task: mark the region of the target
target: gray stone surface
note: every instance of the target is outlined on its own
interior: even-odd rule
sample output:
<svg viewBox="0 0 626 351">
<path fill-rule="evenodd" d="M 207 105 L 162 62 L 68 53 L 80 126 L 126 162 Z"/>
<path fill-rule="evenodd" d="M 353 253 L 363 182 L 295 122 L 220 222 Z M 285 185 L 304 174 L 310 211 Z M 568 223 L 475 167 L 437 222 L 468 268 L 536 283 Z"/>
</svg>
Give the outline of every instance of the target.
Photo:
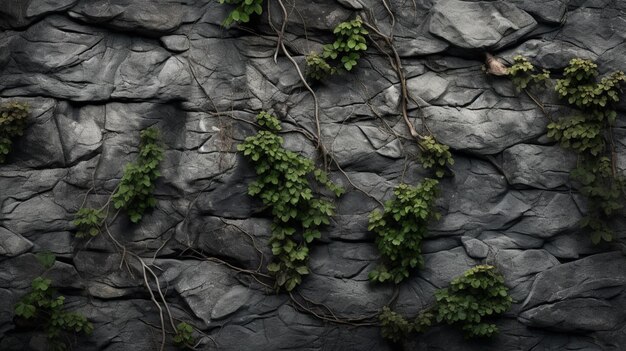
<svg viewBox="0 0 626 351">
<path fill-rule="evenodd" d="M 6 163 L 0 166 L 0 323 L 0 350 L 46 350 L 45 334 L 14 323 L 14 304 L 27 292 L 33 277 L 48 276 L 71 310 L 83 313 L 96 325 L 93 336 L 75 340 L 72 350 L 142 351 L 160 349 L 160 312 L 168 331 L 164 350 L 174 350 L 169 317 L 194 325 L 198 350 L 470 350 L 622 350 L 626 344 L 625 255 L 626 221 L 622 212 L 610 223 L 616 232 L 614 242 L 595 246 L 578 223 L 588 205 L 567 176 L 577 159 L 545 136 L 549 120 L 526 94 L 518 93 L 506 77 L 487 76 L 482 69 L 486 50 L 510 64 L 517 53 L 528 57 L 535 65 L 560 72 L 574 56 L 596 60 L 602 73 L 626 69 L 624 1 L 548 0 L 471 1 L 451 0 L 321 0 L 287 1 L 284 42 L 295 62 L 278 52 L 275 28 L 282 25 L 283 13 L 278 1 L 264 2 L 264 14 L 227 30 L 220 25 L 233 5 L 203 0 L 5 0 L 0 7 L 0 104 L 13 99 L 30 104 L 31 112 L 24 135 L 16 140 Z M 441 183 L 436 206 L 443 218 L 429 223 L 429 234 L 422 243 L 425 265 L 399 286 L 369 283 L 367 275 L 380 261 L 373 233 L 367 230 L 369 213 L 391 197 L 398 183 L 416 184 L 433 174 L 420 165 L 418 149 L 400 113 L 400 82 L 387 56 L 377 50 L 388 46 L 375 35 L 368 36 L 368 49 L 355 69 L 311 85 L 318 99 L 321 139 L 327 151 L 326 166 L 311 136 L 317 134 L 313 100 L 293 64 L 305 70 L 305 55 L 332 40 L 332 28 L 358 14 L 392 36 L 407 79 L 409 120 L 420 133 L 429 133 L 450 146 L 456 162 Z M 265 268 L 270 260 L 271 216 L 262 202 L 247 195 L 247 185 L 255 179 L 253 167 L 236 151 L 236 145 L 255 132 L 254 117 L 260 109 L 272 111 L 282 120 L 285 147 L 317 161 L 347 193 L 335 200 L 336 214 L 310 248 L 309 273 L 292 293 L 276 293 Z M 450 326 L 439 326 L 395 346 L 381 337 L 376 315 L 385 304 L 411 318 L 434 302 L 434 292 L 475 264 L 493 264 L 501 271 L 515 302 L 510 311 L 494 320 L 501 332 L 490 340 L 467 340 Z M 157 205 L 136 225 L 121 212 L 97 238 L 77 239 L 72 221 L 80 206 L 102 207 L 118 184 L 127 163 L 137 159 L 140 131 L 152 125 L 160 128 L 165 153 L 155 191 Z M 626 174 L 625 101 L 621 101 L 613 133 L 618 173 Z M 572 114 L 556 97 L 551 84 L 530 90 L 553 118 Z M 152 303 L 137 256 L 156 274 L 149 276 L 150 291 L 160 300 L 155 278 L 170 310 Z M 58 257 L 53 267 L 46 272 L 34 255 L 49 251 Z M 112 238 L 127 248 L 119 251 Z"/>
<path fill-rule="evenodd" d="M 527 13 L 508 2 L 500 1 L 482 1 L 476 2 L 452 0 L 438 0 L 432 9 L 429 25 L 429 29 L 431 33 L 444 39 L 454 45 L 466 49 L 497 49 L 516 41 L 532 30 L 538 23 Z"/>
<path fill-rule="evenodd" d="M 591 256 L 580 260 L 554 267 L 538 275 L 528 297 L 522 306 L 523 312 L 519 317 L 520 321 L 526 325 L 568 331 L 583 331 L 610 330 L 622 324 L 625 317 L 623 308 L 617 307 L 623 304 L 626 298 L 623 291 L 624 279 L 624 266 L 626 262 L 621 252 L 611 252 Z"/>
<path fill-rule="evenodd" d="M 517 144 L 503 152 L 503 161 L 502 166 L 508 181 L 512 185 L 523 185 L 535 188 L 546 189 L 551 189 L 567 185 L 569 181 L 569 173 L 576 167 L 576 155 L 572 152 L 561 148 L 557 146 L 552 147 L 524 144 Z"/>
</svg>

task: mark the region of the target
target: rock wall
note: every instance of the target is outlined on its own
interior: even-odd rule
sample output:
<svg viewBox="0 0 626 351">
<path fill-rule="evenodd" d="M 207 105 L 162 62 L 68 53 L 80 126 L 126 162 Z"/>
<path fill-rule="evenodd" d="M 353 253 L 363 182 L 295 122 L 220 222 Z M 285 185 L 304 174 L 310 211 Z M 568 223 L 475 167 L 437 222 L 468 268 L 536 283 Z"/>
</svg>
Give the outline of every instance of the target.
<svg viewBox="0 0 626 351">
<path fill-rule="evenodd" d="M 367 216 L 401 181 L 415 184 L 428 175 L 417 160 L 418 151 L 400 115 L 400 83 L 387 58 L 372 45 L 353 72 L 335 76 L 312 86 L 319 100 L 322 141 L 338 164 L 330 168 L 333 179 L 348 190 L 337 202 L 337 214 L 310 251 L 311 273 L 291 295 L 269 293 L 244 271 L 264 268 L 272 254 L 267 245 L 271 222 L 261 203 L 247 196 L 247 187 L 255 172 L 235 147 L 256 129 L 251 123 L 259 109 L 271 110 L 282 119 L 287 148 L 317 159 L 316 146 L 298 130 L 316 134 L 313 98 L 300 81 L 294 65 L 282 53 L 274 60 L 277 38 L 267 17 L 280 26 L 283 14 L 275 0 L 248 24 L 227 29 L 220 26 L 230 7 L 206 0 L 4 0 L 0 16 L 0 101 L 26 101 L 33 109 L 25 135 L 17 140 L 7 163 L 0 166 L 0 350 L 46 349 L 44 334 L 13 325 L 13 306 L 29 289 L 31 280 L 45 272 L 34 254 L 51 250 L 58 260 L 45 274 L 66 298 L 68 307 L 86 315 L 96 326 L 92 336 L 76 340 L 75 350 L 155 350 L 161 343 L 159 314 L 137 270 L 124 267 L 124 258 L 104 235 L 88 240 L 74 239 L 71 220 L 83 203 L 102 206 L 121 178 L 125 164 L 135 159 L 141 129 L 154 125 L 161 129 L 166 151 L 156 192 L 158 205 L 136 226 L 121 214 L 110 230 L 131 251 L 143 257 L 155 270 L 174 317 L 196 326 L 200 350 L 512 350 L 623 350 L 626 346 L 626 259 L 622 253 L 626 222 L 621 215 L 615 219 L 616 241 L 595 246 L 577 224 L 585 210 L 585 202 L 567 178 L 576 158 L 546 137 L 547 118 L 526 95 L 517 93 L 508 79 L 486 75 L 481 68 L 486 50 L 508 61 L 519 52 L 540 66 L 559 71 L 575 56 L 596 60 L 602 72 L 626 69 L 626 2 L 618 0 L 475 1 L 441 0 L 387 1 L 396 18 L 394 26 L 381 0 L 289 0 L 284 41 L 302 70 L 305 55 L 331 40 L 334 26 L 359 14 L 373 17 L 383 32 L 393 31 L 411 95 L 421 104 L 409 103 L 409 114 L 418 131 L 427 128 L 454 151 L 453 176 L 444 178 L 438 206 L 444 217 L 433 225 L 423 245 L 425 267 L 397 287 L 369 283 L 367 276 L 379 259 L 372 233 L 367 232 Z M 489 340 L 465 340 L 460 332 L 445 325 L 394 346 L 383 339 L 373 317 L 395 297 L 395 310 L 409 317 L 434 300 L 433 292 L 469 268 L 483 262 L 496 265 L 503 275 L 516 303 L 497 323 L 501 333 Z M 626 168 L 626 133 L 622 103 L 614 132 L 620 173 Z M 563 110 L 553 95 L 540 96 L 550 111 Z M 333 315 L 350 323 L 333 323 Z"/>
</svg>

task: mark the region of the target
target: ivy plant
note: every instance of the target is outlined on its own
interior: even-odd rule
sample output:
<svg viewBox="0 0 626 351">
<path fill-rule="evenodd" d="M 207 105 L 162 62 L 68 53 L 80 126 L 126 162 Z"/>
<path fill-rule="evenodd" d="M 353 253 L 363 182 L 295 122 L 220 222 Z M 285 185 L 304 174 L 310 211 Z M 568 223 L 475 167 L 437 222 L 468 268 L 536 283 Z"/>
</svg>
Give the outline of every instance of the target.
<svg viewBox="0 0 626 351">
<path fill-rule="evenodd" d="M 307 69 L 306 72 L 307 76 L 315 80 L 319 81 L 324 79 L 329 76 L 337 73 L 337 68 L 330 65 L 324 58 L 319 56 L 317 53 L 314 52 L 306 56 L 306 65 Z"/>
<path fill-rule="evenodd" d="M 219 0 L 219 4 L 232 4 L 237 6 L 229 13 L 227 18 L 222 22 L 225 27 L 231 26 L 234 22 L 241 23 L 245 23 L 249 22 L 250 18 L 253 14 L 261 15 L 263 11 L 262 6 L 263 0 Z"/>
<path fill-rule="evenodd" d="M 606 223 L 609 217 L 622 207 L 623 180 L 615 173 L 612 163 L 612 148 L 607 146 L 605 135 L 611 133 L 611 128 L 617 116 L 614 105 L 619 102 L 620 84 L 626 80 L 626 75 L 620 71 L 612 73 L 598 80 L 597 65 L 589 60 L 574 58 L 565 69 L 562 78 L 557 80 L 555 89 L 562 100 L 580 112 L 576 115 L 553 122 L 548 125 L 548 136 L 560 142 L 561 146 L 572 149 L 580 156 L 577 168 L 571 174 L 572 178 L 581 184 L 580 192 L 588 199 L 588 212 L 581 222 L 582 226 L 591 229 L 591 242 L 610 241 L 614 238 L 612 232 Z"/>
<path fill-rule="evenodd" d="M 193 349 L 194 344 L 193 331 L 193 327 L 189 324 L 185 322 L 182 322 L 176 325 L 175 335 L 173 339 L 175 346 L 182 348 L 186 348 Z"/>
<path fill-rule="evenodd" d="M 163 157 L 163 149 L 159 142 L 159 130 L 153 126 L 142 131 L 140 135 L 141 142 L 138 159 L 135 163 L 131 163 L 126 166 L 123 176 L 117 190 L 112 197 L 113 204 L 116 209 L 124 209 L 133 223 L 139 222 L 146 210 L 156 205 L 156 200 L 153 195 L 156 179 L 161 176 L 158 167 Z"/>
<path fill-rule="evenodd" d="M 442 323 L 459 327 L 468 338 L 485 337 L 490 337 L 498 332 L 497 326 L 489 321 L 494 317 L 507 311 L 513 302 L 508 293 L 508 289 L 504 284 L 504 278 L 496 271 L 495 267 L 487 265 L 480 265 L 472 268 L 452 281 L 449 287 L 435 291 L 436 305 L 420 312 L 414 321 L 410 321 L 385 306 L 379 315 L 382 336 L 394 342 L 399 342 L 412 332 L 422 333 L 434 325 Z"/>
<path fill-rule="evenodd" d="M 544 83 L 548 81 L 550 77 L 550 72 L 544 69 L 540 72 L 537 72 L 534 66 L 524 57 L 520 55 L 516 55 L 514 58 L 514 64 L 508 68 L 508 74 L 518 92 L 519 92 L 527 88 L 531 84 L 535 84 Z"/>
<path fill-rule="evenodd" d="M 312 186 L 313 179 L 339 197 L 344 190 L 328 179 L 327 173 L 315 167 L 312 161 L 298 154 L 283 148 L 283 139 L 276 134 L 282 129 L 277 118 L 266 112 L 260 112 L 256 119 L 258 124 L 265 129 L 259 131 L 256 135 L 248 137 L 237 148 L 253 163 L 258 178 L 248 186 L 248 194 L 259 198 L 270 208 L 273 217 L 272 230 L 270 241 L 274 258 L 267 268 L 276 277 L 276 287 L 290 291 L 300 284 L 303 276 L 309 273 L 307 265 L 309 250 L 308 244 L 321 237 L 320 226 L 329 224 L 334 211 L 334 205 L 328 200 L 316 194 Z"/>
<path fill-rule="evenodd" d="M 40 276 L 35 278 L 31 284 L 31 291 L 18 302 L 15 307 L 15 316 L 20 319 L 31 322 L 30 325 L 37 326 L 42 326 L 47 336 L 49 349 L 53 351 L 62 351 L 68 349 L 69 334 L 81 334 L 90 335 L 93 331 L 93 325 L 82 315 L 75 313 L 64 311 L 65 296 L 57 296 L 55 291 L 51 286 L 51 280 Z"/>
<path fill-rule="evenodd" d="M 357 16 L 355 20 L 343 22 L 337 25 L 334 30 L 335 40 L 332 44 L 324 44 L 321 56 L 316 53 L 309 54 L 306 59 L 307 65 L 307 74 L 311 79 L 320 80 L 343 69 L 350 71 L 357 65 L 362 53 L 367 50 L 367 44 L 365 36 L 369 33 L 363 26 L 362 20 Z"/>
<path fill-rule="evenodd" d="M 381 327 L 381 333 L 384 338 L 392 341 L 393 342 L 399 342 L 405 338 L 414 329 L 414 325 L 397 312 L 391 310 L 388 306 L 384 306 L 378 317 Z"/>
<path fill-rule="evenodd" d="M 454 160 L 450 151 L 449 150 L 449 146 L 441 143 L 437 142 L 433 136 L 425 136 L 419 143 L 422 150 L 419 157 L 420 161 L 425 169 L 434 169 L 436 177 L 441 178 L 445 175 L 445 170 L 447 165 L 454 165 Z"/>
<path fill-rule="evenodd" d="M 22 135 L 25 128 L 27 119 L 29 115 L 29 107 L 27 104 L 14 101 L 0 105 L 0 165 L 6 161 L 6 156 L 9 154 L 14 138 Z"/>
<path fill-rule="evenodd" d="M 580 183 L 580 191 L 588 200 L 588 210 L 580 225 L 591 230 L 591 241 L 596 244 L 603 240 L 612 241 L 613 233 L 607 223 L 608 219 L 623 207 L 624 180 L 616 172 L 613 163 L 613 145 L 607 145 L 607 135 L 611 135 L 611 128 L 618 116 L 614 107 L 620 100 L 621 85 L 626 79 L 626 75 L 620 71 L 614 72 L 598 80 L 597 64 L 589 60 L 574 58 L 564 70 L 562 78 L 557 79 L 555 89 L 559 97 L 577 113 L 548 123 L 548 137 L 558 141 L 562 147 L 571 149 L 578 154 L 578 166 L 570 175 L 572 179 Z M 527 59 L 517 55 L 514 65 L 509 69 L 509 73 L 518 90 L 524 89 L 531 82 L 536 82 L 548 79 L 550 73 L 544 69 L 542 74 L 532 74 L 537 71 Z"/>
<path fill-rule="evenodd" d="M 487 265 L 480 265 L 472 268 L 453 280 L 448 288 L 438 290 L 435 294 L 437 303 L 436 312 L 436 321 L 459 326 L 465 333 L 467 337 L 490 337 L 499 330 L 495 325 L 486 321 L 490 316 L 503 313 L 509 309 L 512 303 L 512 298 L 508 295 L 508 290 L 504 283 L 504 278 L 496 271 L 495 267 Z"/>
<path fill-rule="evenodd" d="M 414 187 L 404 184 L 398 185 L 394 190 L 395 198 L 387 201 L 384 207 L 384 211 L 375 210 L 370 214 L 368 229 L 376 234 L 376 244 L 384 262 L 368 274 L 372 281 L 381 282 L 392 281 L 397 284 L 408 277 L 412 268 L 423 266 L 423 259 L 421 255 L 421 242 L 427 234 L 427 226 L 431 219 L 440 219 L 440 214 L 433 210 L 435 200 L 438 195 L 438 180 L 426 178 L 421 184 Z"/>
<path fill-rule="evenodd" d="M 73 223 L 77 228 L 76 237 L 81 238 L 89 237 L 89 236 L 93 237 L 97 236 L 100 232 L 105 219 L 105 215 L 103 209 L 85 208 L 81 208 L 76 214 Z"/>
<path fill-rule="evenodd" d="M 124 209 L 133 223 L 138 223 L 147 209 L 154 207 L 156 203 L 153 193 L 156 179 L 161 175 L 158 169 L 160 162 L 163 158 L 163 149 L 159 141 L 159 130 L 153 126 L 140 132 L 141 141 L 137 161 L 126 165 L 124 173 L 119 185 L 104 206 L 100 208 L 83 207 L 76 214 L 72 223 L 77 229 L 75 236 L 79 238 L 94 237 L 100 233 L 109 212 L 110 202 L 117 209 Z"/>
</svg>

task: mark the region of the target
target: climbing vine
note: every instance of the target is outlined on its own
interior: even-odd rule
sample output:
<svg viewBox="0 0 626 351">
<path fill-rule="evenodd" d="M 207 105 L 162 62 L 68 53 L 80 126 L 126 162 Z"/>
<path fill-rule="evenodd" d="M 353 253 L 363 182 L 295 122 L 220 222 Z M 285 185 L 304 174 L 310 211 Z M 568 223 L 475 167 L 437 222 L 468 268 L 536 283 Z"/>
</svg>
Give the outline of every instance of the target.
<svg viewBox="0 0 626 351">
<path fill-rule="evenodd" d="M 26 125 L 26 121 L 29 115 L 29 107 L 27 104 L 14 101 L 0 105 L 0 165 L 6 161 L 6 157 L 11 150 L 12 143 L 14 138 L 22 135 Z"/>
<path fill-rule="evenodd" d="M 558 141 L 562 147 L 571 149 L 578 154 L 578 163 L 576 168 L 571 174 L 571 178 L 581 184 L 579 190 L 588 200 L 588 209 L 580 224 L 591 229 L 591 239 L 594 244 L 613 240 L 613 232 L 607 224 L 608 219 L 623 207 L 624 179 L 616 173 L 613 146 L 607 139 L 612 140 L 612 127 L 617 116 L 614 106 L 619 102 L 620 84 L 626 80 L 626 75 L 620 71 L 614 72 L 598 80 L 597 65 L 591 61 L 578 58 L 573 58 L 565 69 L 561 79 L 557 79 L 555 89 L 561 99 L 578 112 L 573 115 L 553 121 L 548 124 L 548 137 Z M 514 65 L 509 69 L 509 75 L 518 90 L 524 90 L 529 84 L 548 80 L 550 73 L 546 70 L 534 74 L 535 68 L 528 60 L 520 56 L 516 56 Z"/>
<path fill-rule="evenodd" d="M 158 167 L 163 157 L 163 150 L 159 143 L 159 130 L 153 126 L 144 130 L 140 133 L 141 141 L 137 163 L 127 164 L 122 178 L 117 190 L 112 197 L 113 204 L 116 209 L 124 209 L 133 223 L 139 222 L 146 210 L 156 205 L 156 200 L 153 195 L 156 179 L 161 176 Z"/>
<path fill-rule="evenodd" d="M 77 231 L 75 235 L 78 238 L 84 238 L 89 236 L 93 237 L 97 236 L 100 232 L 105 219 L 105 214 L 102 209 L 86 208 L 81 208 L 76 214 L 73 223 L 77 227 Z"/>
<path fill-rule="evenodd" d="M 69 334 L 82 334 L 89 335 L 93 332 L 94 326 L 83 315 L 75 313 L 68 312 L 64 310 L 65 297 L 57 294 L 51 286 L 52 280 L 40 276 L 33 279 L 31 286 L 31 291 L 19 300 L 14 309 L 15 316 L 35 328 L 42 328 L 46 334 L 48 342 L 48 348 L 52 351 L 62 351 L 68 349 Z M 55 261 L 54 255 L 41 255 L 40 261 L 49 269 Z"/>
<path fill-rule="evenodd" d="M 307 75 L 313 79 L 317 80 L 321 80 L 343 69 L 350 71 L 356 66 L 361 56 L 361 53 L 367 50 L 367 45 L 365 37 L 369 32 L 363 27 L 363 23 L 360 17 L 350 21 L 343 22 L 336 26 L 333 32 L 335 36 L 335 41 L 331 44 L 324 44 L 321 56 L 316 53 L 312 53 L 306 57 L 307 69 Z"/>
<path fill-rule="evenodd" d="M 316 168 L 312 161 L 298 154 L 283 148 L 283 139 L 276 134 L 282 129 L 277 118 L 266 112 L 260 112 L 257 117 L 257 123 L 266 129 L 259 131 L 256 135 L 248 137 L 237 147 L 254 165 L 258 178 L 248 186 L 249 195 L 258 197 L 270 208 L 273 216 L 272 231 L 270 242 L 274 259 L 266 268 L 276 277 L 276 287 L 290 291 L 301 283 L 303 276 L 309 273 L 307 265 L 309 250 L 308 244 L 321 237 L 320 226 L 330 224 L 330 218 L 334 213 L 334 205 L 329 201 L 315 194 L 311 184 L 311 177 L 339 197 L 344 190 L 329 180 L 325 172 Z"/>
<path fill-rule="evenodd" d="M 384 262 L 368 274 L 372 281 L 380 282 L 392 281 L 396 284 L 409 277 L 411 269 L 422 266 L 423 260 L 421 253 L 421 242 L 427 234 L 427 226 L 431 219 L 440 219 L 440 214 L 433 210 L 434 202 L 438 194 L 438 180 L 426 178 L 421 184 L 414 187 L 404 184 L 398 185 L 394 190 L 395 198 L 387 201 L 384 207 L 384 211 L 374 210 L 370 215 L 368 229 L 376 234 L 376 244 Z"/>
<path fill-rule="evenodd" d="M 80 238 L 97 236 L 101 231 L 108 212 L 108 207 L 111 202 L 116 209 L 125 209 L 132 223 L 138 223 L 141 219 L 146 210 L 156 205 L 156 200 L 153 195 L 156 180 L 160 175 L 158 167 L 163 157 L 163 149 L 159 141 L 159 132 L 157 128 L 151 127 L 140 132 L 141 143 L 137 161 L 126 165 L 124 173 L 119 185 L 104 206 L 100 208 L 83 207 L 76 213 L 73 223 L 77 228 L 76 237 Z"/>
<path fill-rule="evenodd" d="M 508 293 L 508 289 L 504 284 L 504 278 L 496 271 L 495 267 L 487 265 L 479 265 L 472 268 L 453 280 L 448 288 L 441 289 L 435 292 L 436 302 L 434 306 L 419 313 L 415 320 L 411 322 L 387 307 L 383 308 L 379 318 L 382 336 L 394 342 L 399 342 L 412 332 L 423 332 L 433 325 L 441 323 L 455 326 L 462 330 L 467 338 L 484 337 L 490 337 L 499 331 L 497 326 L 490 322 L 492 318 L 507 311 L 513 302 Z"/>
</svg>

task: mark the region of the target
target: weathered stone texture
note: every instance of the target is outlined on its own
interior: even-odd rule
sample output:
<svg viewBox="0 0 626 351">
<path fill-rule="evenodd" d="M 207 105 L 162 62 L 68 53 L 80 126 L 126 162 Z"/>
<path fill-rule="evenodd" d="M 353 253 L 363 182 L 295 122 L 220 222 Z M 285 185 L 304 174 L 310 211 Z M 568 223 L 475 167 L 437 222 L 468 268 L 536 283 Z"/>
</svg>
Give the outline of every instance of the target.
<svg viewBox="0 0 626 351">
<path fill-rule="evenodd" d="M 91 240 L 75 239 L 71 219 L 81 205 L 102 206 L 121 178 L 125 164 L 136 158 L 140 130 L 153 125 L 160 128 L 166 151 L 156 189 L 157 207 L 135 226 L 122 213 L 109 231 L 153 269 L 175 318 L 196 326 L 200 350 L 399 350 L 382 338 L 372 316 L 392 301 L 397 311 L 411 317 L 433 302 L 435 290 L 477 263 L 494 264 L 503 273 L 514 300 L 514 307 L 496 322 L 501 332 L 491 340 L 464 340 L 461 333 L 444 325 L 405 341 L 406 350 L 626 350 L 626 294 L 625 219 L 618 217 L 612 224 L 617 234 L 614 243 L 592 246 L 587 232 L 577 225 L 587 206 L 568 176 L 577 158 L 546 137 L 547 118 L 528 95 L 517 93 L 508 79 L 486 75 L 481 68 L 486 50 L 510 62 L 518 52 L 539 66 L 559 71 L 575 56 L 597 60 L 603 73 L 626 68 L 626 1 L 534 0 L 463 1 L 459 0 L 320 0 L 290 0 L 284 42 L 302 71 L 305 55 L 331 40 L 333 26 L 356 15 L 374 16 L 382 33 L 394 31 L 395 45 L 407 77 L 409 118 L 419 132 L 428 130 L 452 149 L 456 162 L 442 183 L 437 206 L 442 215 L 423 244 L 425 265 L 397 288 L 369 283 L 367 275 L 379 262 L 373 234 L 367 231 L 368 214 L 393 195 L 393 188 L 401 182 L 416 184 L 430 174 L 417 161 L 418 150 L 400 114 L 401 85 L 388 59 L 372 44 L 354 70 L 312 85 L 320 104 L 321 139 L 333 161 L 330 177 L 348 190 L 336 203 L 337 213 L 310 251 L 310 273 L 292 294 L 276 293 L 245 273 L 254 269 L 267 273 L 271 220 L 261 202 L 246 195 L 255 172 L 235 147 L 256 129 L 251 123 L 258 110 L 271 110 L 283 120 L 285 147 L 314 159 L 320 156 L 309 136 L 317 132 L 312 98 L 290 60 L 281 53 L 274 59 L 277 38 L 265 13 L 244 26 L 227 29 L 220 26 L 230 7 L 213 0 L 6 0 L 0 7 L 0 102 L 16 99 L 32 106 L 28 126 L 0 171 L 0 350 L 45 350 L 45 335 L 14 326 L 13 306 L 27 291 L 31 280 L 44 272 L 34 254 L 51 250 L 59 259 L 46 274 L 67 298 L 68 307 L 86 314 L 96 327 L 93 336 L 79 339 L 74 350 L 155 350 L 160 343 L 159 312 L 150 299 L 136 261 L 117 251 L 105 234 Z M 626 172 L 625 102 L 621 103 L 614 133 L 618 172 Z M 551 92 L 540 97 L 549 113 L 568 113 Z M 269 1 L 274 25 L 280 26 L 282 10 L 276 1 Z M 352 320 L 347 324 L 329 322 L 333 316 Z M 321 320 L 304 307 L 327 317 Z M 394 14 L 394 27 L 385 3 Z"/>
</svg>

